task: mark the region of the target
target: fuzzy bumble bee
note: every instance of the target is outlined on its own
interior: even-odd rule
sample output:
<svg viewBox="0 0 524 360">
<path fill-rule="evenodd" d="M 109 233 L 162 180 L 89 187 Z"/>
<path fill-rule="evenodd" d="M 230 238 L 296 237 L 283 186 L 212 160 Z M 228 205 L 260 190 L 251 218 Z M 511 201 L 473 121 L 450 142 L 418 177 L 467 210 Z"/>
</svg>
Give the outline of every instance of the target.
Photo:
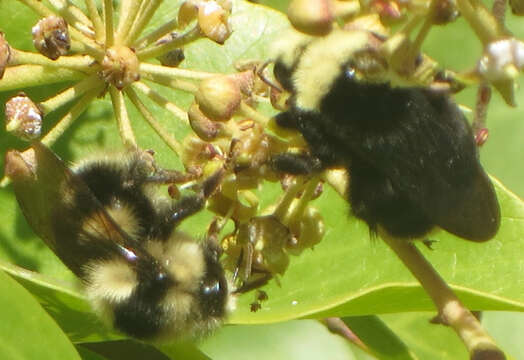
<svg viewBox="0 0 524 360">
<path fill-rule="evenodd" d="M 66 266 L 82 281 L 89 299 L 97 312 L 119 331 L 136 338 L 147 340 L 173 340 L 203 335 L 215 328 L 221 323 L 231 305 L 231 292 L 218 259 L 220 252 L 218 246 L 208 239 L 200 242 L 176 229 L 179 222 L 203 208 L 206 199 L 218 184 L 220 176 L 219 172 L 206 180 L 197 195 L 186 196 L 177 201 L 156 196 L 152 190 L 158 184 L 170 182 L 181 174 L 156 167 L 150 153 L 138 150 L 123 154 L 118 153 L 87 160 L 72 169 L 68 168 L 53 152 L 39 142 L 33 142 L 34 159 L 29 159 L 16 151 L 9 151 L 6 157 L 6 173 L 12 180 L 17 199 L 24 216 L 37 235 L 41 237 Z"/>
<path fill-rule="evenodd" d="M 470 126 L 462 113 L 446 91 L 414 86 L 394 86 L 384 74 L 388 72 L 388 63 L 372 44 L 377 42 L 370 32 L 335 30 L 326 36 L 317 38 L 295 35 L 292 43 L 284 45 L 275 60 L 274 75 L 284 89 L 291 93 L 288 109 L 276 116 L 278 125 L 298 130 L 307 142 L 310 160 L 302 155 L 282 154 L 274 157 L 272 165 L 283 171 L 298 174 L 305 174 L 333 167 L 344 167 L 349 173 L 347 196 L 353 214 L 367 223 L 372 233 L 382 230 L 395 237 L 411 239 L 425 236 L 435 225 L 464 239 L 480 242 L 491 239 L 498 231 L 500 220 L 500 209 L 492 183 L 479 162 L 479 155 Z"/>
</svg>

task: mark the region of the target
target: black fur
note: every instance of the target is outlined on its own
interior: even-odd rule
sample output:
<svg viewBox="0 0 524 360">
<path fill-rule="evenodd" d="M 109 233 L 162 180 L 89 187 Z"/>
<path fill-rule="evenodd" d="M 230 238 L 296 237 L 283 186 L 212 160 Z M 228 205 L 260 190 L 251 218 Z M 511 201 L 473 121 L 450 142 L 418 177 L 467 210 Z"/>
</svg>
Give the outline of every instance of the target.
<svg viewBox="0 0 524 360">
<path fill-rule="evenodd" d="M 421 237 L 436 225 L 468 240 L 484 241 L 493 237 L 499 228 L 500 212 L 493 186 L 479 163 L 478 153 L 470 127 L 460 110 L 446 93 L 417 87 L 393 88 L 387 83 L 365 83 L 355 80 L 350 72 L 342 71 L 327 94 L 322 98 L 318 109 L 299 108 L 293 100 L 289 110 L 278 115 L 277 122 L 286 126 L 293 126 L 302 133 L 308 144 L 312 156 L 321 160 L 323 168 L 334 166 L 344 166 L 349 170 L 350 176 L 348 195 L 354 215 L 367 222 L 373 231 L 379 224 L 392 235 L 407 238 Z M 294 96 L 308 89 L 302 89 L 295 83 Z"/>
</svg>

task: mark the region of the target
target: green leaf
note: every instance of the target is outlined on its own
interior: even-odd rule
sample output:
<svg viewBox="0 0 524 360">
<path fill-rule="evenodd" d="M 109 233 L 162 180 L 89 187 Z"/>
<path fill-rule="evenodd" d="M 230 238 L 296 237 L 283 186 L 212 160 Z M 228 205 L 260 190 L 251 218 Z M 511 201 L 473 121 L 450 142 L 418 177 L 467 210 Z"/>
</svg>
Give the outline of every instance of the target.
<svg viewBox="0 0 524 360">
<path fill-rule="evenodd" d="M 348 327 L 369 349 L 372 354 L 381 360 L 414 360 L 418 359 L 392 330 L 376 316 L 361 316 L 357 317 L 346 317 L 341 319 Z"/>
<path fill-rule="evenodd" d="M 12 360 L 46 359 L 81 359 L 67 337 L 48 314 L 42 308 L 30 293 L 7 275 L 0 271 L 0 316 L 2 320 L 0 324 L 0 358 Z"/>
</svg>

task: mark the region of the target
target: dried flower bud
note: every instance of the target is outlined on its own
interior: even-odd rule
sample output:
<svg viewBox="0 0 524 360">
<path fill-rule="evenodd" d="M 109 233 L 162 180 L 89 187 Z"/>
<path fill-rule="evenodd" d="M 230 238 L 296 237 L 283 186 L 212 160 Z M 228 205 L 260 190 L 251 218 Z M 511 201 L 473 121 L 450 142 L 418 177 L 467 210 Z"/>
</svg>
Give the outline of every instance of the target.
<svg viewBox="0 0 524 360">
<path fill-rule="evenodd" d="M 478 72 L 491 81 L 507 79 L 509 75 L 507 71 L 509 66 L 515 67 L 519 70 L 524 67 L 524 43 L 514 38 L 505 39 L 493 42 L 487 45 L 483 56 L 479 62 L 478 67 Z"/>
<path fill-rule="evenodd" d="M 67 54 L 70 48 L 70 40 L 67 23 L 63 18 L 51 15 L 40 20 L 32 29 L 33 43 L 36 49 L 42 54 L 50 59 L 55 60 L 61 56 Z"/>
<path fill-rule="evenodd" d="M 163 56 L 158 57 L 158 59 L 163 66 L 172 67 L 177 67 L 185 58 L 184 52 L 183 49 L 178 48 L 170 51 L 162 55 Z"/>
<path fill-rule="evenodd" d="M 240 105 L 241 99 L 241 94 L 239 85 L 233 78 L 226 76 L 217 76 L 203 80 L 200 84 L 199 89 L 195 96 L 195 100 L 199 105 L 202 112 L 211 119 L 216 121 L 227 120 L 231 118 Z"/>
<path fill-rule="evenodd" d="M 208 1 L 200 4 L 198 14 L 198 20 L 199 26 L 203 34 L 208 38 L 220 44 L 223 44 L 231 34 L 232 29 L 229 23 L 229 13 L 215 1 Z"/>
<path fill-rule="evenodd" d="M 193 135 L 189 135 L 184 138 L 183 144 L 183 150 L 181 156 L 181 160 L 183 164 L 187 167 L 202 167 L 206 163 L 213 158 L 219 154 L 212 144 L 208 143 Z"/>
<path fill-rule="evenodd" d="M 0 79 L 2 79 L 5 69 L 6 68 L 10 58 L 11 52 L 10 48 L 4 36 L 4 33 L 0 31 Z"/>
<path fill-rule="evenodd" d="M 331 31 L 334 18 L 334 12 L 332 0 L 293 0 L 289 5 L 287 13 L 289 19 L 294 28 L 307 34 L 318 36 L 325 35 Z"/>
<path fill-rule="evenodd" d="M 519 75 L 519 71 L 523 69 L 524 65 L 524 43 L 514 38 L 508 38 L 490 43 L 486 46 L 483 57 L 479 61 L 477 68 L 478 73 L 490 82 L 500 93 L 509 105 L 515 106 L 514 91 L 514 80 Z"/>
<path fill-rule="evenodd" d="M 10 150 L 6 153 L 5 158 L 5 175 L 15 182 L 23 183 L 27 181 L 31 182 L 35 180 L 36 173 L 35 154 L 32 148 L 29 150 L 21 153 L 15 150 Z"/>
<path fill-rule="evenodd" d="M 223 123 L 216 122 L 211 120 L 203 114 L 198 105 L 195 102 L 188 111 L 188 116 L 190 125 L 193 130 L 202 140 L 209 141 L 213 140 L 223 132 L 224 128 Z"/>
<path fill-rule="evenodd" d="M 190 23 L 197 18 L 199 5 L 199 1 L 193 0 L 185 0 L 181 5 L 179 9 L 178 16 L 178 27 L 182 29 L 186 27 Z"/>
<path fill-rule="evenodd" d="M 102 62 L 102 69 L 100 72 L 100 76 L 107 82 L 115 86 L 119 90 L 121 90 L 130 84 L 140 79 L 139 68 L 139 61 L 134 51 L 127 47 L 115 45 L 107 50 L 104 58 Z"/>
<path fill-rule="evenodd" d="M 41 133 L 42 121 L 43 114 L 36 104 L 24 93 L 21 93 L 9 99 L 6 104 L 5 114 L 6 120 L 6 130 L 13 133 L 16 136 L 25 140 L 31 140 L 39 137 Z"/>
</svg>

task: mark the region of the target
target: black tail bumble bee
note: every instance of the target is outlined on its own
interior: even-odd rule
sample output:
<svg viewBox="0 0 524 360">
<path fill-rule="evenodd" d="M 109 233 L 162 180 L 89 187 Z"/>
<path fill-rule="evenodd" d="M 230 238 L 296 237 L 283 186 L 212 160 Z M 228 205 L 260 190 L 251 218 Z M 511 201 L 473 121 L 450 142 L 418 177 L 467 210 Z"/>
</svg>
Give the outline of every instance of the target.
<svg viewBox="0 0 524 360">
<path fill-rule="evenodd" d="M 30 225 L 70 270 L 80 278 L 96 311 L 121 332 L 140 339 L 151 340 L 168 340 L 203 335 L 220 324 L 230 306 L 230 291 L 222 268 L 218 261 L 219 248 L 211 240 L 198 242 L 188 235 L 176 230 L 176 226 L 184 219 L 202 208 L 206 199 L 219 183 L 220 171 L 206 180 L 197 195 L 183 197 L 178 202 L 154 196 L 149 185 L 169 182 L 177 173 L 157 168 L 149 152 L 137 151 L 89 160 L 70 170 L 53 152 L 39 142 L 35 142 L 32 147 L 35 159 L 28 160 L 14 150 L 6 155 L 6 173 L 12 180 L 17 199 L 24 215 Z"/>
<path fill-rule="evenodd" d="M 278 125 L 294 128 L 301 132 L 309 146 L 310 155 L 320 161 L 304 161 L 303 155 L 290 167 L 290 154 L 276 155 L 272 164 L 284 164 L 279 170 L 296 173 L 308 173 L 334 166 L 343 166 L 348 170 L 350 179 L 347 194 L 354 215 L 367 223 L 373 233 L 381 228 L 391 235 L 402 238 L 416 238 L 426 235 L 435 225 L 467 240 L 486 241 L 496 235 L 500 221 L 500 211 L 493 185 L 479 162 L 479 156 L 472 131 L 464 116 L 447 92 L 421 87 L 395 87 L 377 75 L 389 66 L 370 44 L 371 33 L 363 31 L 347 31 L 337 30 L 322 38 L 302 37 L 295 41 L 295 46 L 284 47 L 284 54 L 275 58 L 274 75 L 282 86 L 292 94 L 288 110 L 276 115 Z"/>
</svg>

